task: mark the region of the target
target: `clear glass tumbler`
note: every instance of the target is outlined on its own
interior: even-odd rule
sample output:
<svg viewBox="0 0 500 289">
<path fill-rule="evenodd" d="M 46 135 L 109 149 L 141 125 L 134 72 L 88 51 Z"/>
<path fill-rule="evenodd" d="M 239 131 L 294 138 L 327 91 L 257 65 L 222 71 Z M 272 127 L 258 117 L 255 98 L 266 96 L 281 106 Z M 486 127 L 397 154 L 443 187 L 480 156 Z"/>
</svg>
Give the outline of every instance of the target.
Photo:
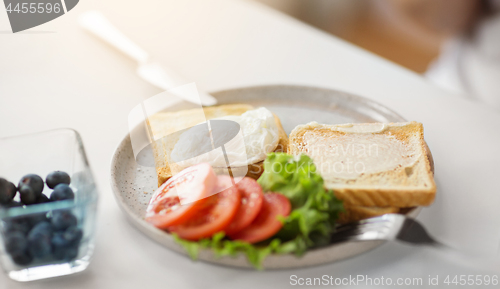
<svg viewBox="0 0 500 289">
<path fill-rule="evenodd" d="M 94 180 L 88 163 L 80 135 L 73 129 L 58 129 L 45 132 L 14 137 L 0 138 L 0 176 L 16 185 L 23 176 L 29 174 L 36 174 L 45 179 L 48 174 L 53 171 L 63 171 L 68 173 L 71 178 L 70 186 L 74 192 L 75 199 L 19 206 L 0 206 L 0 262 L 4 270 L 10 278 L 19 281 L 28 281 L 71 274 L 82 271 L 88 266 L 93 252 L 96 211 L 98 195 Z M 46 245 L 45 250 L 51 252 L 42 257 L 34 256 L 32 243 L 27 242 L 26 253 L 23 258 L 13 257 L 14 253 L 6 247 L 7 242 L 13 246 L 20 244 L 12 241 L 13 228 L 23 231 L 27 241 L 29 234 L 34 226 L 43 221 L 53 224 L 53 216 L 61 212 L 66 212 L 76 217 L 76 225 L 72 226 L 73 231 L 67 234 L 73 234 L 77 233 L 79 242 L 74 242 L 71 250 L 67 249 L 57 251 L 59 247 L 54 247 L 53 236 L 48 250 Z M 45 185 L 42 193 L 50 197 L 51 190 Z M 14 200 L 20 201 L 19 191 Z"/>
</svg>

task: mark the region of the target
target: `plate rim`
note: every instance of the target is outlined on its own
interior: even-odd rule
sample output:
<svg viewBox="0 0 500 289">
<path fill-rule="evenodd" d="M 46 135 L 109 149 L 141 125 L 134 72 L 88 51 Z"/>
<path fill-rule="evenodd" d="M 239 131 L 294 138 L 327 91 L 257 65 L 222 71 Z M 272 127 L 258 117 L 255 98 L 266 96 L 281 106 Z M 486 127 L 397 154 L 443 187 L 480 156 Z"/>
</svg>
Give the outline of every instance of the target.
<svg viewBox="0 0 500 289">
<path fill-rule="evenodd" d="M 334 88 L 318 86 L 303 85 L 297 84 L 286 84 L 278 83 L 276 84 L 248 85 L 230 88 L 226 88 L 209 92 L 211 95 L 214 94 L 216 95 L 238 90 L 256 89 L 277 88 L 283 88 L 306 89 L 320 91 L 334 92 L 346 95 L 350 98 L 355 99 L 358 101 L 364 102 L 370 105 L 370 107 L 374 108 L 383 112 L 391 114 L 400 119 L 399 121 L 404 122 L 409 121 L 392 109 L 383 104 L 376 101 L 370 98 L 366 97 L 353 93 Z"/>
</svg>

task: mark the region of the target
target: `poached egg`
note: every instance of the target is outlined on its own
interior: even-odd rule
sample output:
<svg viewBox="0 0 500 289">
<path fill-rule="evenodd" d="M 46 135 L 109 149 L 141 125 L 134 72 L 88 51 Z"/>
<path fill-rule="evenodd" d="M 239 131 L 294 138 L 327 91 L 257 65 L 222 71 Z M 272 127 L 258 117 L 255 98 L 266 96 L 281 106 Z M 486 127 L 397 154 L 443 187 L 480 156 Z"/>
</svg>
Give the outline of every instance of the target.
<svg viewBox="0 0 500 289">
<path fill-rule="evenodd" d="M 220 132 L 221 127 L 214 128 L 210 126 L 219 122 L 210 121 L 207 129 L 203 129 L 202 126 L 196 126 L 188 130 L 181 134 L 171 153 L 171 160 L 181 167 L 188 167 L 199 163 L 206 162 L 210 163 L 214 167 L 235 167 L 244 166 L 262 161 L 266 158 L 267 154 L 275 150 L 279 141 L 279 129 L 275 121 L 274 116 L 268 109 L 262 107 L 248 111 L 239 116 L 231 115 L 213 119 L 214 120 L 223 120 L 235 122 L 239 125 L 239 131 L 236 125 L 223 126 L 224 132 Z"/>
</svg>

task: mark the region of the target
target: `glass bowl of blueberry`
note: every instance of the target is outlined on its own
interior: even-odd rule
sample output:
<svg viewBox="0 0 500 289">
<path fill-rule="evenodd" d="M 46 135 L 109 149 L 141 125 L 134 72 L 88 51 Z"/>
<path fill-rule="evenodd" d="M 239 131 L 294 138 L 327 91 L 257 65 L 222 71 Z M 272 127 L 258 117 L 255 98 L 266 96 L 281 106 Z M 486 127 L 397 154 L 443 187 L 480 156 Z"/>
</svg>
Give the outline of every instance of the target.
<svg viewBox="0 0 500 289">
<path fill-rule="evenodd" d="M 10 278 L 19 281 L 28 281 L 71 274 L 84 270 L 90 262 L 94 246 L 94 233 L 97 198 L 97 191 L 80 136 L 76 131 L 69 129 L 59 129 L 46 132 L 15 137 L 0 138 L 0 263 Z"/>
</svg>

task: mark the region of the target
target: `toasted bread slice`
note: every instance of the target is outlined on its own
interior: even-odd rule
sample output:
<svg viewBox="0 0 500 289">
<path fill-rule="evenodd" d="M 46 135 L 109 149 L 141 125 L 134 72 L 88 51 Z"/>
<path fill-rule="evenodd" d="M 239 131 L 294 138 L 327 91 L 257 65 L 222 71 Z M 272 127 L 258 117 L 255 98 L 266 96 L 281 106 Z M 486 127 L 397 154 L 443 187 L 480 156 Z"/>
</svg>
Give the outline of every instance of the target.
<svg viewBox="0 0 500 289">
<path fill-rule="evenodd" d="M 205 115 L 201 114 L 199 109 L 193 109 L 174 112 L 161 112 L 150 116 L 148 120 L 151 131 L 156 141 L 152 143 L 159 186 L 169 179 L 172 175 L 171 169 L 168 162 L 168 158 L 166 157 L 177 141 L 177 139 L 171 137 L 167 139 L 163 137 L 184 128 L 190 127 L 203 122 L 207 120 L 230 115 L 240 115 L 249 110 L 255 109 L 253 106 L 246 104 L 230 104 L 202 108 Z M 279 142 L 275 150 L 285 152 L 288 145 L 288 137 L 282 126 L 278 117 L 274 115 L 275 121 L 279 129 Z M 263 173 L 263 161 L 249 165 L 247 175 L 254 178 L 258 178 Z"/>
<path fill-rule="evenodd" d="M 339 215 L 338 223 L 343 224 L 361 220 L 364 219 L 378 216 L 386 214 L 396 213 L 400 213 L 400 208 L 396 207 L 374 207 L 352 206 L 344 206 L 345 211 Z"/>
<path fill-rule="evenodd" d="M 434 200 L 436 188 L 429 160 L 426 152 L 427 148 L 423 138 L 423 125 L 416 122 L 383 124 L 377 123 L 334 125 L 325 125 L 312 122 L 306 125 L 297 126 L 290 134 L 288 153 L 295 155 L 304 153 L 312 157 L 318 170 L 325 180 L 325 187 L 333 190 L 336 196 L 343 201 L 346 206 L 381 207 L 402 207 L 425 206 L 430 205 Z"/>
</svg>

